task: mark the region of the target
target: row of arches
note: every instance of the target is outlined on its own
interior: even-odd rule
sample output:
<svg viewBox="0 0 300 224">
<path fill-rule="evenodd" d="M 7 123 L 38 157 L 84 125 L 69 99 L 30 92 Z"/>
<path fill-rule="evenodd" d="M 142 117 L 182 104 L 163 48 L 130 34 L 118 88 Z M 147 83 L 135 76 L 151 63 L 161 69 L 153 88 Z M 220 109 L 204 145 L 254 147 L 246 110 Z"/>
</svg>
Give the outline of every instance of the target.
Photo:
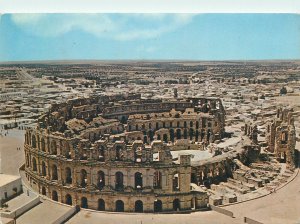
<svg viewBox="0 0 300 224">
<path fill-rule="evenodd" d="M 25 140 L 26 144 L 31 145 L 32 148 L 42 150 L 40 151 L 47 152 L 52 155 L 56 155 L 61 154 L 66 157 L 69 158 L 71 156 L 69 143 L 60 141 L 61 140 L 53 140 L 49 141 L 49 140 L 46 142 L 44 137 L 39 138 L 41 137 L 32 134 L 32 136 L 30 132 L 27 132 L 25 136 Z M 62 152 L 59 152 L 59 148 L 60 150 Z M 59 145 L 60 147 L 57 146 Z"/>
<path fill-rule="evenodd" d="M 184 139 L 195 140 L 196 142 L 200 141 L 209 142 L 212 135 L 212 131 L 210 129 L 204 130 L 204 129 L 200 131 L 199 130 L 195 130 L 191 128 L 192 129 L 171 129 L 170 128 L 168 132 L 155 132 L 152 130 L 147 131 L 149 132 L 143 132 L 145 133 L 143 134 L 148 136 L 150 141 L 153 141 L 155 136 L 157 140 L 161 140 L 165 142 L 171 141 L 173 142 L 176 140 L 180 139 Z M 147 137 L 144 141 L 146 143 L 147 141 Z"/>
<path fill-rule="evenodd" d="M 162 128 L 196 128 L 194 129 L 204 128 L 208 127 L 208 128 L 212 127 L 212 121 L 208 121 L 206 118 L 202 118 L 201 124 L 198 120 L 196 121 L 176 121 L 176 120 L 168 122 L 164 121 L 156 122 L 149 122 L 141 124 L 135 123 L 137 124 L 131 123 L 128 126 L 128 131 L 142 131 L 151 129 L 158 130 Z M 217 126 L 217 122 L 215 122 L 215 126 Z"/>
<path fill-rule="evenodd" d="M 124 187 L 124 176 L 122 172 L 119 171 L 115 173 L 115 190 L 123 191 Z M 104 189 L 105 183 L 105 173 L 101 170 L 97 172 L 97 173 L 96 187 L 100 190 Z M 143 174 L 140 172 L 136 172 L 134 175 L 134 188 L 138 190 L 143 188 Z M 162 174 L 159 170 L 154 172 L 153 181 L 153 187 L 156 188 L 162 188 Z M 81 169 L 79 177 L 79 185 L 83 188 L 87 187 L 88 179 L 88 175 L 86 170 L 85 169 Z M 69 184 L 73 184 L 73 182 L 72 171 L 70 167 L 66 167 L 64 170 L 64 183 Z M 58 170 L 57 165 L 53 164 L 51 167 L 51 174 L 50 179 L 55 181 L 58 180 Z M 43 160 L 41 164 L 42 165 L 41 174 L 43 176 L 47 176 L 47 171 L 46 164 Z M 32 170 L 35 172 L 39 171 L 38 170 L 37 165 L 37 161 L 35 157 L 33 157 L 32 160 Z"/>
<path fill-rule="evenodd" d="M 163 204 L 161 200 L 156 199 L 153 204 L 153 211 L 156 212 L 162 212 L 163 210 Z M 123 201 L 122 200 L 118 200 L 115 202 L 115 206 L 114 211 L 119 212 L 124 212 L 125 210 L 125 205 Z M 144 212 L 144 205 L 142 201 L 141 200 L 137 200 L 136 202 L 135 200 L 134 212 Z M 106 209 L 106 204 L 104 200 L 102 199 L 98 199 L 98 203 L 97 210 L 100 211 L 105 211 Z M 88 199 L 85 197 L 81 197 L 80 200 L 80 207 L 88 209 L 89 207 Z M 177 211 L 181 210 L 180 201 L 179 199 L 174 199 L 173 202 L 173 211 Z M 69 205 L 73 205 L 73 199 L 71 195 L 70 194 L 66 194 L 64 198 L 64 203 Z M 58 193 L 54 189 L 51 193 L 51 199 L 58 202 L 59 200 Z M 42 194 L 46 196 L 46 188 L 42 186 Z"/>
</svg>

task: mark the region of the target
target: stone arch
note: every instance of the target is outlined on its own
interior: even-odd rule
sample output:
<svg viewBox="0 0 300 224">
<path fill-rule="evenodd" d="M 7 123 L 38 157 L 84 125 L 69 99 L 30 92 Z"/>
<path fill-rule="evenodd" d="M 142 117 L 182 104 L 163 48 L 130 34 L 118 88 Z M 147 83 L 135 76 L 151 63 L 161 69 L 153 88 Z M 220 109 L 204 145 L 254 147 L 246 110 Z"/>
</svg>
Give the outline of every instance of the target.
<svg viewBox="0 0 300 224">
<path fill-rule="evenodd" d="M 161 200 L 155 200 L 154 203 L 154 212 L 162 212 L 163 211 L 162 202 Z"/>
<path fill-rule="evenodd" d="M 51 168 L 52 174 L 51 172 L 52 176 L 52 180 L 58 180 L 58 172 L 57 167 L 54 163 Z"/>
<path fill-rule="evenodd" d="M 118 190 L 123 190 L 124 186 L 123 179 L 123 173 L 119 171 L 117 173 L 116 171 L 115 178 L 115 189 Z"/>
<path fill-rule="evenodd" d="M 44 153 L 46 151 L 45 146 L 45 142 L 44 138 L 41 138 L 41 149 Z"/>
<path fill-rule="evenodd" d="M 30 155 L 26 154 L 26 167 L 29 167 L 30 165 L 30 161 L 29 156 Z"/>
<path fill-rule="evenodd" d="M 196 130 L 195 137 L 195 141 L 198 142 L 199 138 L 199 132 L 200 131 Z"/>
<path fill-rule="evenodd" d="M 52 193 L 52 200 L 57 201 L 58 201 L 58 195 L 57 191 L 53 190 Z"/>
<path fill-rule="evenodd" d="M 105 201 L 102 199 L 98 199 L 98 210 L 101 211 L 105 211 Z"/>
<path fill-rule="evenodd" d="M 177 129 L 176 132 L 176 137 L 177 139 L 181 139 L 181 129 Z"/>
<path fill-rule="evenodd" d="M 169 131 L 170 135 L 170 141 L 174 142 L 175 134 L 174 133 L 174 129 L 170 129 Z"/>
<path fill-rule="evenodd" d="M 66 194 L 65 199 L 65 203 L 69 205 L 72 205 L 72 196 L 70 194 Z"/>
<path fill-rule="evenodd" d="M 32 135 L 32 139 L 31 144 L 33 148 L 36 148 L 37 147 L 36 140 L 36 139 L 35 135 Z"/>
<path fill-rule="evenodd" d="M 153 180 L 153 184 L 154 188 L 156 188 L 161 189 L 162 187 L 162 173 L 159 171 L 155 171 L 154 173 Z"/>
<path fill-rule="evenodd" d="M 179 174 L 180 173 L 176 172 L 173 174 L 172 183 L 172 187 L 173 191 L 179 191 L 180 189 L 180 185 L 179 180 L 180 182 L 179 178 Z"/>
<path fill-rule="evenodd" d="M 105 185 L 105 176 L 104 172 L 100 170 L 99 172 L 98 170 L 97 177 L 97 188 L 100 190 L 102 190 Z"/>
<path fill-rule="evenodd" d="M 143 185 L 143 177 L 142 173 L 138 172 L 136 172 L 135 175 L 135 188 L 138 189 L 142 189 Z"/>
<path fill-rule="evenodd" d="M 47 171 L 45 162 L 43 160 L 42 163 L 42 176 L 46 176 L 47 175 Z"/>
<path fill-rule="evenodd" d="M 57 155 L 57 147 L 56 142 L 57 141 L 53 140 L 51 142 L 51 154 L 56 155 Z"/>
<path fill-rule="evenodd" d="M 184 129 L 184 139 L 187 139 L 188 138 L 188 134 L 187 129 Z"/>
<path fill-rule="evenodd" d="M 72 172 L 70 167 L 66 167 L 65 169 L 65 173 L 66 179 L 65 180 L 67 184 L 72 184 Z"/>
<path fill-rule="evenodd" d="M 143 202 L 141 200 L 137 200 L 135 203 L 135 212 L 139 212 L 139 213 L 143 212 Z"/>
<path fill-rule="evenodd" d="M 81 207 L 84 208 L 88 209 L 88 201 L 86 197 L 82 197 L 81 200 Z"/>
<path fill-rule="evenodd" d="M 174 199 L 173 202 L 173 210 L 176 211 L 180 211 L 181 207 L 180 209 L 180 200 L 178 199 Z"/>
<path fill-rule="evenodd" d="M 124 212 L 124 202 L 121 200 L 117 200 L 115 204 L 115 211 L 118 212 Z"/>
<path fill-rule="evenodd" d="M 87 183 L 87 171 L 85 169 L 81 169 L 80 174 L 80 186 L 84 188 L 86 187 Z"/>
<path fill-rule="evenodd" d="M 37 173 L 37 162 L 35 157 L 32 158 L 32 163 L 33 171 L 36 171 Z"/>
<path fill-rule="evenodd" d="M 194 129 L 192 128 L 190 128 L 189 131 L 190 140 L 192 140 L 194 136 Z"/>
<path fill-rule="evenodd" d="M 161 140 L 161 135 L 159 134 L 157 134 L 157 140 Z"/>
<path fill-rule="evenodd" d="M 167 143 L 168 141 L 168 135 L 167 134 L 163 134 L 163 141 Z"/>
<path fill-rule="evenodd" d="M 154 139 L 154 133 L 151 129 L 150 131 L 149 129 L 148 134 L 150 141 L 153 141 Z"/>
<path fill-rule="evenodd" d="M 43 185 L 42 190 L 42 195 L 46 196 L 46 189 Z"/>
</svg>

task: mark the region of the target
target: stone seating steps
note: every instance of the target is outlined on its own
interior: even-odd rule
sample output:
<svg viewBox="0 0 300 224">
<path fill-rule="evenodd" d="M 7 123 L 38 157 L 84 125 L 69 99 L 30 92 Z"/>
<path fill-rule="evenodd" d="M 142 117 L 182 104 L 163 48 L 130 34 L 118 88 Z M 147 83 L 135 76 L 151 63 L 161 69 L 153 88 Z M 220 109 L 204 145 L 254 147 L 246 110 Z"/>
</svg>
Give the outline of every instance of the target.
<svg viewBox="0 0 300 224">
<path fill-rule="evenodd" d="M 245 189 L 247 188 L 237 186 L 230 183 L 226 183 L 226 182 L 220 184 L 234 191 L 235 192 L 237 192 L 241 194 L 245 194 L 248 193 L 248 189 Z"/>
<path fill-rule="evenodd" d="M 256 189 L 254 185 L 252 184 L 247 183 L 247 182 L 235 180 L 231 178 L 228 178 L 227 180 L 228 182 L 233 184 L 235 185 L 242 186 L 249 190 L 250 191 L 254 191 Z"/>
</svg>

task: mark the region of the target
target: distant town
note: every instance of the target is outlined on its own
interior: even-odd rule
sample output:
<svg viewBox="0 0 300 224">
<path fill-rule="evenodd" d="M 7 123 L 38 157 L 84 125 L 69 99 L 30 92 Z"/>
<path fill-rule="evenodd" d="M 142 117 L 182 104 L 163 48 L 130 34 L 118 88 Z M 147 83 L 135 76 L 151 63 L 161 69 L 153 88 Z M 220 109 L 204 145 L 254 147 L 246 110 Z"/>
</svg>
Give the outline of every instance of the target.
<svg viewBox="0 0 300 224">
<path fill-rule="evenodd" d="M 270 61 L 58 61 L 6 63 L 0 63 L 0 215 L 3 223 L 99 223 L 100 219 L 114 223 L 157 223 L 179 223 L 198 223 L 199 219 L 206 223 L 293 223 L 300 220 L 297 208 L 300 179 L 298 175 L 300 140 L 300 61 L 276 60 Z M 280 210 L 278 217 L 273 214 Z M 135 214 L 135 222 L 130 214 Z M 43 221 L 47 214 L 47 222 Z M 274 221 L 269 219 L 274 215 Z"/>
</svg>

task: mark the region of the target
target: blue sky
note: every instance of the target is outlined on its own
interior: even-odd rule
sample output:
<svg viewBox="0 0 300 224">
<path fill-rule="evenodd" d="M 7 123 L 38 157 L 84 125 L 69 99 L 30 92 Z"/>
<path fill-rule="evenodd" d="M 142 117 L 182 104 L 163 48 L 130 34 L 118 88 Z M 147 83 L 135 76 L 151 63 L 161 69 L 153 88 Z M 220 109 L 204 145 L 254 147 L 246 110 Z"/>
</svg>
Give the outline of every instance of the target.
<svg viewBox="0 0 300 224">
<path fill-rule="evenodd" d="M 135 59 L 218 60 L 248 60 L 271 59 L 300 59 L 300 15 L 292 14 L 5 14 L 0 17 L 0 61 L 12 61 L 76 59 L 93 59 L 110 60 Z"/>
</svg>

